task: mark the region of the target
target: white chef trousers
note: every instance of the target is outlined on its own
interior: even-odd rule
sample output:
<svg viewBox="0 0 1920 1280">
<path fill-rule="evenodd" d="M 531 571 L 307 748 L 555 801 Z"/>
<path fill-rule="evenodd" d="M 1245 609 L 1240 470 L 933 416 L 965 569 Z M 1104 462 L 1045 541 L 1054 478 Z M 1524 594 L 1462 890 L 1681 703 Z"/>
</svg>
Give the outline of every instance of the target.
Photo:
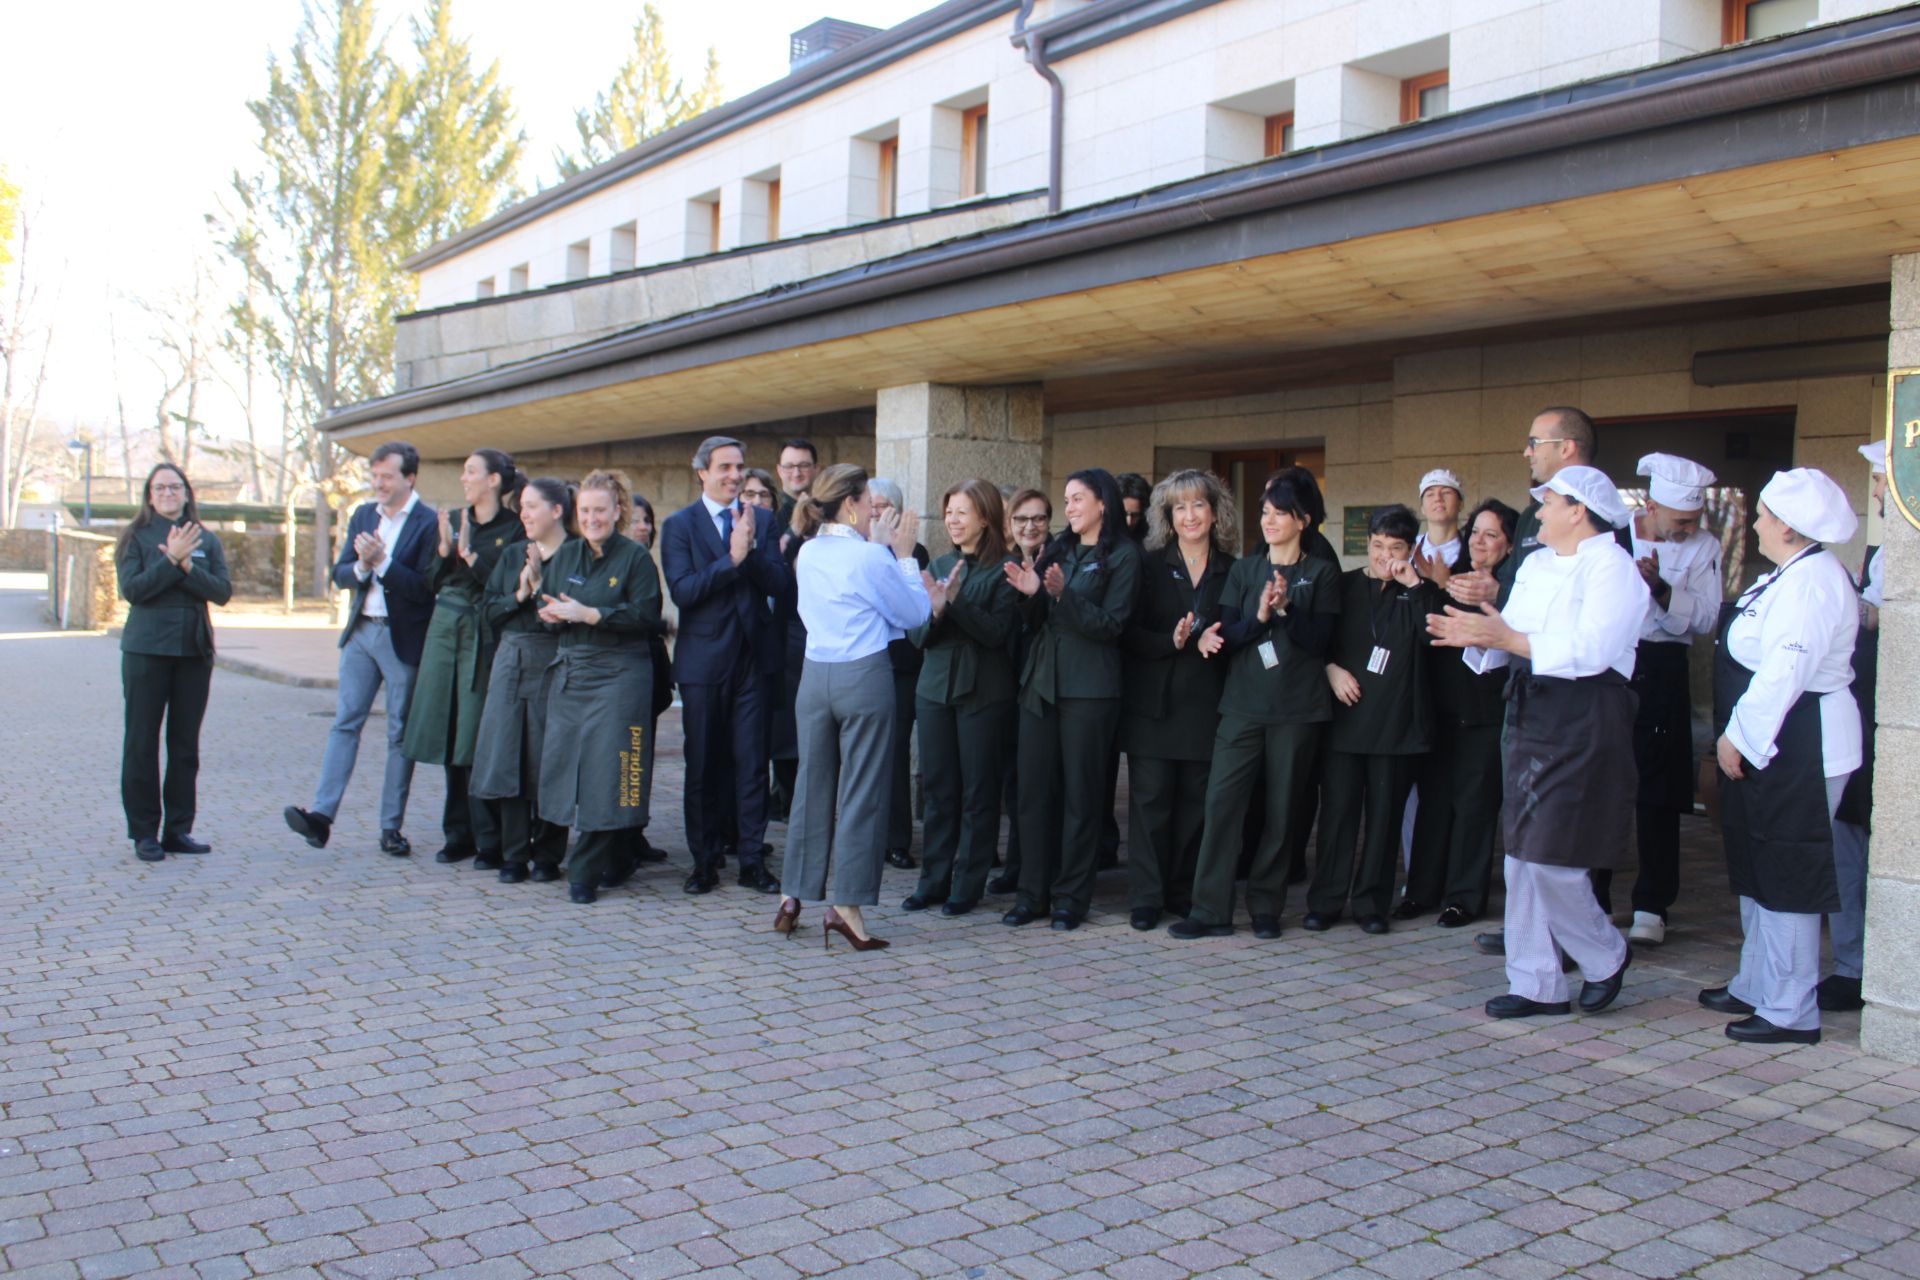
<svg viewBox="0 0 1920 1280">
<path fill-rule="evenodd" d="M 1814 1030 L 1821 1027 L 1815 987 L 1819 978 L 1821 914 L 1771 911 L 1744 895 L 1739 899 L 1744 936 L 1739 971 L 1727 989 L 1730 995 L 1753 1006 L 1757 1015 L 1777 1027 L 1794 1030 Z M 1826 778 L 1830 817 L 1836 811 L 1849 774 Z"/>
<path fill-rule="evenodd" d="M 1618 972 L 1627 959 L 1626 940 L 1597 905 L 1586 868 L 1541 865 L 1507 856 L 1504 863 L 1506 890 L 1505 927 L 1506 968 L 1511 993 L 1544 1003 L 1567 1002 L 1570 990 L 1559 959 L 1561 949 L 1574 959 L 1586 981 L 1603 982 Z"/>
</svg>

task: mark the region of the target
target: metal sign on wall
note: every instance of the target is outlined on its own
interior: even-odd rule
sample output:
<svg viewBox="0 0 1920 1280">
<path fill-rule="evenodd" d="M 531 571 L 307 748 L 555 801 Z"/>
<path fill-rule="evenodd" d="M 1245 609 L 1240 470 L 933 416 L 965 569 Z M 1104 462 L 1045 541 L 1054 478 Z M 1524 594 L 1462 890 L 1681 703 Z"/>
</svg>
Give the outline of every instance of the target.
<svg viewBox="0 0 1920 1280">
<path fill-rule="evenodd" d="M 1920 369 L 1890 370 L 1889 377 L 1889 418 L 1887 450 L 1889 486 L 1896 506 L 1907 521 L 1920 530 Z"/>
</svg>

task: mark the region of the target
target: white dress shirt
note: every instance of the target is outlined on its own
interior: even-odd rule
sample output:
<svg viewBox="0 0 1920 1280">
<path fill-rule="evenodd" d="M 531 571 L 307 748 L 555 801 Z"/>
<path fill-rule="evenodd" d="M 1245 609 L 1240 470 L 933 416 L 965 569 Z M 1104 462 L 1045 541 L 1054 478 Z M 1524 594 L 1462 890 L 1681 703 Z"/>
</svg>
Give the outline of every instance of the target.
<svg viewBox="0 0 1920 1280">
<path fill-rule="evenodd" d="M 1637 641 L 1650 594 L 1633 559 L 1609 532 L 1585 537 L 1572 555 L 1561 555 L 1545 545 L 1530 553 L 1521 564 L 1502 617 L 1510 627 L 1528 636 L 1533 673 L 1541 676 L 1576 679 L 1612 670 L 1631 679 L 1635 665 Z M 1463 659 L 1477 674 L 1506 665 L 1510 655 L 1505 650 L 1464 649 Z"/>
<path fill-rule="evenodd" d="M 717 532 L 724 544 L 728 541 L 729 531 L 723 526 L 722 513 L 728 511 L 733 512 L 733 522 L 737 526 L 743 515 L 743 504 L 737 503 L 731 506 L 726 506 L 715 501 L 702 492 L 701 499 Z"/>
<path fill-rule="evenodd" d="M 1710 635 L 1715 628 L 1722 599 L 1720 546 L 1717 539 L 1699 530 L 1678 541 L 1657 541 L 1641 537 L 1635 520 L 1632 556 L 1637 560 L 1657 555 L 1659 577 L 1671 587 L 1668 605 L 1664 609 L 1651 598 L 1639 637 L 1642 641 L 1686 644 L 1696 635 Z"/>
<path fill-rule="evenodd" d="M 358 560 L 353 567 L 359 581 L 366 582 L 372 577 L 363 602 L 362 615 L 370 617 L 388 617 L 388 611 L 384 593 L 383 579 L 386 571 L 393 562 L 398 539 L 408 517 L 420 500 L 416 489 L 397 515 L 388 516 L 383 508 L 376 508 L 380 516 L 377 532 L 385 548 L 385 554 L 377 567 L 370 572 Z"/>
<path fill-rule="evenodd" d="M 805 657 L 818 662 L 850 662 L 885 650 L 890 641 L 927 622 L 932 611 L 918 564 L 913 558 L 897 559 L 891 549 L 866 540 L 849 525 L 828 522 L 798 553 L 795 569 L 799 614 L 807 630 Z"/>
<path fill-rule="evenodd" d="M 1434 545 L 1425 532 L 1421 532 L 1416 539 L 1416 553 L 1434 562 L 1451 568 L 1458 558 L 1462 545 L 1462 540 L 1459 535 L 1444 543 Z"/>
<path fill-rule="evenodd" d="M 1775 739 L 1788 713 L 1804 692 L 1819 693 L 1825 775 L 1834 778 L 1858 769 L 1862 761 L 1862 731 L 1858 708 L 1851 693 L 1852 657 L 1858 626 L 1857 594 L 1850 575 L 1836 555 L 1825 549 L 1796 557 L 1758 580 L 1739 600 L 1740 612 L 1728 628 L 1728 655 L 1754 673 L 1750 686 L 1733 707 L 1725 735 L 1745 759 L 1764 767 L 1777 753 Z"/>
</svg>

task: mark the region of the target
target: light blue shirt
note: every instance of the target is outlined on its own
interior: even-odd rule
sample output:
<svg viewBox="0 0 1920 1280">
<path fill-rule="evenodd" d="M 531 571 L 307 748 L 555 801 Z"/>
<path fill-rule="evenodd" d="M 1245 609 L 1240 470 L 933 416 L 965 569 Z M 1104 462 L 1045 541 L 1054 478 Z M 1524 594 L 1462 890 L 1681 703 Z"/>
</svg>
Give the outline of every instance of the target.
<svg viewBox="0 0 1920 1280">
<path fill-rule="evenodd" d="M 799 613 L 807 631 L 805 658 L 820 662 L 850 662 L 884 651 L 890 642 L 928 621 L 932 609 L 915 559 L 897 559 L 889 548 L 866 541 L 849 525 L 829 523 L 799 551 L 795 567 Z"/>
</svg>

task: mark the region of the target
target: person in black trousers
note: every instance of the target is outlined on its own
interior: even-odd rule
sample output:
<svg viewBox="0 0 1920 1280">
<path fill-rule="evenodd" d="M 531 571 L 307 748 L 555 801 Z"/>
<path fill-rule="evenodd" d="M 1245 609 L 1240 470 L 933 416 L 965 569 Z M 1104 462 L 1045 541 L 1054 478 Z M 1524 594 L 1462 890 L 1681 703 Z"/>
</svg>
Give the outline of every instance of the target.
<svg viewBox="0 0 1920 1280">
<path fill-rule="evenodd" d="M 988 882 L 987 891 L 995 895 L 1013 893 L 1018 887 L 1022 862 L 1018 813 L 1020 776 L 1018 745 L 1020 718 L 1016 710 L 1006 717 L 1001 807 L 1008 816 L 1005 858 L 1000 873 Z M 1010 557 L 1024 567 L 1034 569 L 1050 538 L 1052 513 L 1050 500 L 1039 489 L 1017 489 L 1007 497 L 1007 545 Z M 1024 669 L 1035 632 L 1023 613 L 1017 619 L 1007 645 L 1016 682 Z"/>
<path fill-rule="evenodd" d="M 1230 493 L 1216 476 L 1200 470 L 1179 470 L 1151 492 L 1140 597 L 1124 638 L 1126 696 L 1119 735 L 1130 765 L 1129 869 L 1130 927 L 1141 931 L 1155 929 L 1165 911 L 1184 918 L 1189 911 L 1212 757 L 1228 663 L 1202 654 L 1198 640 L 1221 619 L 1221 604 L 1234 558 L 1230 550 L 1239 520 Z"/>
<path fill-rule="evenodd" d="M 912 759 L 915 692 L 924 659 L 920 649 L 911 639 L 903 637 L 890 642 L 888 653 L 894 676 L 896 715 L 896 728 L 890 775 L 890 802 L 885 863 L 900 870 L 915 868 L 911 852 L 913 832 Z M 904 495 L 895 481 L 875 476 L 867 484 L 874 519 L 881 519 L 888 511 L 904 513 Z M 926 571 L 931 560 L 925 545 L 914 544 L 913 556 L 920 569 Z"/>
<path fill-rule="evenodd" d="M 167 853 L 203 854 L 211 848 L 191 836 L 195 819 L 200 730 L 209 697 L 214 647 L 208 604 L 225 605 L 232 593 L 220 540 L 201 526 L 191 485 L 181 468 L 162 462 L 146 477 L 141 508 L 120 537 L 115 556 L 118 586 L 129 607 L 121 639 L 125 724 L 121 786 L 128 831 L 140 861 L 161 862 Z M 164 723 L 167 755 L 164 784 L 161 777 L 160 740 Z"/>
</svg>

